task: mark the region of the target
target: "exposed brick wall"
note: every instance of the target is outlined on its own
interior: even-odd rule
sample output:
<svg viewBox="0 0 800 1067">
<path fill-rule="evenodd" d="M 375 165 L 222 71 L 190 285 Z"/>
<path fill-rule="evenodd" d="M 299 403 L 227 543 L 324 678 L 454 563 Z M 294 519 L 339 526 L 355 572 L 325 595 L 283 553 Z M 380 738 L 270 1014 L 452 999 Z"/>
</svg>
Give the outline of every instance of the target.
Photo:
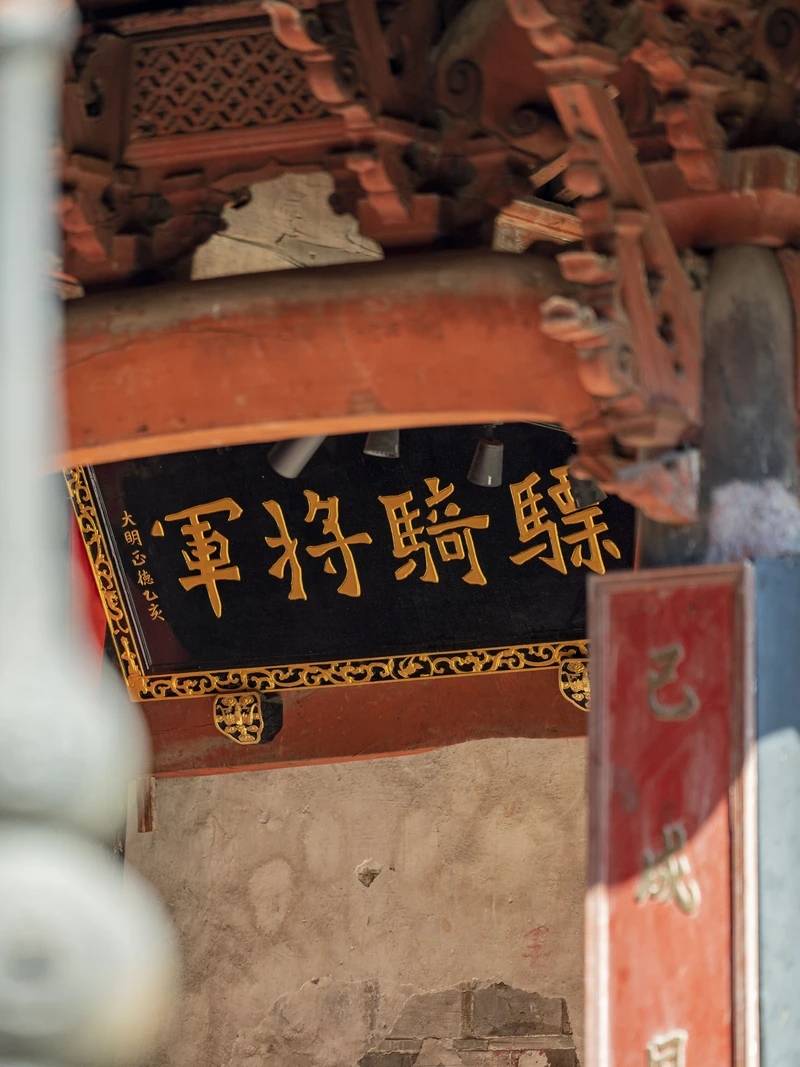
<svg viewBox="0 0 800 1067">
<path fill-rule="evenodd" d="M 473 1067 L 577 1067 L 576 1051 L 565 1000 L 560 997 L 545 997 L 501 983 L 483 983 L 471 982 L 443 992 L 427 993 L 412 997 L 406 1004 L 388 1036 L 359 1060 L 359 1067 Z"/>
</svg>

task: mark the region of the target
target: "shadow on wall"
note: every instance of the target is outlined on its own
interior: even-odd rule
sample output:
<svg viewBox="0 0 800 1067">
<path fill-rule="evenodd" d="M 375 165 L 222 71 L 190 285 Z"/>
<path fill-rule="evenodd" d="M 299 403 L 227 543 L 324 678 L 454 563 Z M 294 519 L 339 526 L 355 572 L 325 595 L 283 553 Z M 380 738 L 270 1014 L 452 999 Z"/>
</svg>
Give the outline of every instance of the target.
<svg viewBox="0 0 800 1067">
<path fill-rule="evenodd" d="M 358 1067 L 496 1067 L 576 1067 L 578 1062 L 565 998 L 543 996 L 500 983 L 470 982 L 445 991 L 415 995 L 408 1000 L 388 1036 L 358 1061 Z"/>
</svg>

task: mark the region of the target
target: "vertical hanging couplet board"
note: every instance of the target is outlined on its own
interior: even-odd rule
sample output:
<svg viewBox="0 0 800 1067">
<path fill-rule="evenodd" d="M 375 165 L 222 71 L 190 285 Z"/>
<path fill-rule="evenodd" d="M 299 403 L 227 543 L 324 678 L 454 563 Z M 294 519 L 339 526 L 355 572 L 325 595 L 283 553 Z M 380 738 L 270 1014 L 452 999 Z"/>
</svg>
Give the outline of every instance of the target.
<svg viewBox="0 0 800 1067">
<path fill-rule="evenodd" d="M 755 890 L 756 883 L 752 681 L 752 570 L 738 565 L 608 575 L 591 583 L 589 605 L 592 663 L 590 884 L 587 899 L 587 1063 L 592 1067 L 750 1067 L 757 1064 Z"/>
</svg>

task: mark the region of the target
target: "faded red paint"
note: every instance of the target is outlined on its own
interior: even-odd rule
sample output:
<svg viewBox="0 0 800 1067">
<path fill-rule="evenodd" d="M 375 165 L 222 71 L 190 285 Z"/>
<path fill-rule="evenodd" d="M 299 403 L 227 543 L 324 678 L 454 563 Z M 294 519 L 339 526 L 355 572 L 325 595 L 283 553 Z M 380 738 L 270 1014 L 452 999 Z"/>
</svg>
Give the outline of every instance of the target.
<svg viewBox="0 0 800 1067">
<path fill-rule="evenodd" d="M 655 1036 L 679 1029 L 688 1032 L 687 1063 L 722 1065 L 734 1063 L 734 950 L 732 831 L 734 825 L 729 790 L 739 775 L 742 746 L 742 665 L 746 657 L 740 568 L 705 568 L 690 572 L 648 572 L 600 581 L 592 589 L 591 620 L 594 698 L 591 763 L 592 848 L 587 926 L 587 1002 L 591 1014 L 588 1043 L 590 1067 L 646 1064 L 646 1046 Z M 696 914 L 685 914 L 675 902 L 638 901 L 645 850 L 663 851 L 663 827 L 677 823 L 684 826 L 688 840 L 683 851 L 702 895 Z M 654 651 L 678 645 L 685 653 L 674 680 L 656 684 Z M 691 709 L 697 703 L 697 710 L 682 721 L 659 720 L 651 707 Z"/>
<path fill-rule="evenodd" d="M 537 964 L 545 948 L 545 944 L 549 931 L 548 926 L 540 925 L 532 928 L 525 933 L 525 950 L 522 957 L 526 959 L 533 965 Z"/>
<path fill-rule="evenodd" d="M 66 313 L 65 382 L 69 442 L 62 465 L 91 464 L 170 452 L 258 442 L 317 433 L 348 433 L 384 428 L 517 421 L 557 421 L 567 429 L 588 424 L 597 413 L 597 405 L 582 387 L 574 349 L 543 334 L 539 309 L 546 299 L 566 288 L 553 262 L 534 256 L 435 253 L 372 264 L 224 278 L 99 295 L 69 302 Z"/>
<path fill-rule="evenodd" d="M 240 746 L 223 737 L 213 726 L 211 698 L 149 702 L 143 705 L 153 740 L 155 773 L 159 776 L 191 775 L 272 768 L 319 762 L 338 762 L 423 751 L 467 741 L 487 738 L 580 736 L 586 732 L 587 714 L 567 702 L 558 691 L 557 672 L 548 670 L 482 676 L 287 692 L 284 697 L 284 726 L 275 739 L 267 744 Z"/>
</svg>

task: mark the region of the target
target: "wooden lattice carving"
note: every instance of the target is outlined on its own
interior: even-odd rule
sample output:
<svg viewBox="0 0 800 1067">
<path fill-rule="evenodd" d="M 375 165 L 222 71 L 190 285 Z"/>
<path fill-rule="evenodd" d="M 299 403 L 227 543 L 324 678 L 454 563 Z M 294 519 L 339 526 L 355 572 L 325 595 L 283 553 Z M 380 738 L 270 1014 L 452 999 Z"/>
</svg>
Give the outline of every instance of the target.
<svg viewBox="0 0 800 1067">
<path fill-rule="evenodd" d="M 131 139 L 259 127 L 322 117 L 326 110 L 310 92 L 302 59 L 282 46 L 270 31 L 257 27 L 233 33 L 194 33 L 135 43 L 132 56 Z"/>
<path fill-rule="evenodd" d="M 790 7 L 745 0 L 632 0 L 622 17 L 614 1 L 526 0 L 437 4 L 399 0 L 237 0 L 176 5 L 147 0 L 120 7 L 119 0 L 89 0 L 83 7 L 110 10 L 102 19 L 87 15 L 65 84 L 61 210 L 67 271 L 88 287 L 148 274 L 163 278 L 185 269 L 186 256 L 219 229 L 225 203 L 243 203 L 245 186 L 288 170 L 326 169 L 334 178 L 334 209 L 356 215 L 362 232 L 386 247 L 489 243 L 496 213 L 514 202 L 543 202 L 551 220 L 565 214 L 572 222 L 554 240 L 567 245 L 583 238 L 585 249 L 568 248 L 562 262 L 569 285 L 593 293 L 593 322 L 567 320 L 581 309 L 562 304 L 550 321 L 594 356 L 581 362 L 596 394 L 619 396 L 617 438 L 634 449 L 688 438 L 697 418 L 697 390 L 687 369 L 682 322 L 696 316 L 697 286 L 688 292 L 677 251 L 739 242 L 793 247 L 799 242 L 796 89 L 800 67 L 800 20 Z M 625 348 L 662 353 L 655 361 L 674 381 L 646 388 L 654 404 L 637 413 L 628 409 L 642 378 L 627 358 Z M 593 442 L 592 477 L 612 484 L 607 433 L 592 425 L 583 436 Z M 620 243 L 641 262 L 628 271 L 625 309 L 618 315 Z M 627 336 L 633 323 L 649 322 L 650 341 L 632 346 Z M 617 381 L 603 354 L 612 346 L 622 357 Z M 688 413 L 674 419 L 677 393 L 691 394 Z M 554 232 L 538 229 L 537 242 L 553 244 Z M 660 230 L 660 253 L 652 250 L 654 227 Z"/>
</svg>

